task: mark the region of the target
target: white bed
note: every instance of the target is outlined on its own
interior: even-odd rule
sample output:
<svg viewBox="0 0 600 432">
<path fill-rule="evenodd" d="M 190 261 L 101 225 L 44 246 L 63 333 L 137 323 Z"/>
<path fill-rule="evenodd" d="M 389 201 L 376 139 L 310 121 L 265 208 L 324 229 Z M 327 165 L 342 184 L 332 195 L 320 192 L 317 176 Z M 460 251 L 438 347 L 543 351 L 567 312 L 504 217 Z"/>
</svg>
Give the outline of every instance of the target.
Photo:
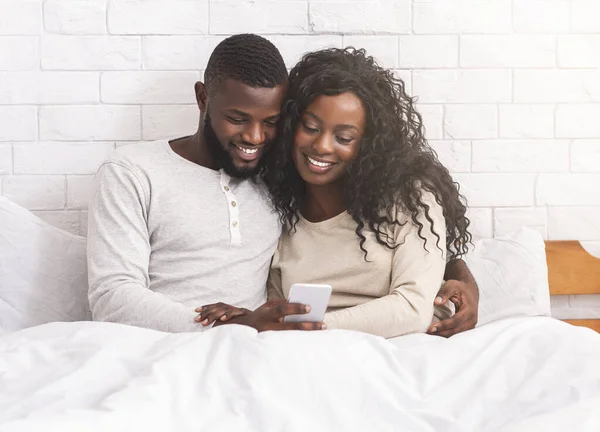
<svg viewBox="0 0 600 432">
<path fill-rule="evenodd" d="M 365 334 L 344 331 L 261 333 L 242 326 L 225 326 L 198 334 L 170 334 L 115 324 L 90 322 L 86 295 L 85 240 L 57 230 L 5 199 L 0 197 L 0 432 L 27 431 L 232 431 L 462 431 L 600 431 L 600 335 L 590 329 L 575 326 L 550 318 L 548 271 L 544 241 L 536 232 L 524 230 L 508 238 L 480 242 L 467 260 L 480 286 L 479 328 L 448 339 L 425 335 L 412 335 L 388 341 Z M 551 253 L 560 264 L 551 283 L 565 295 L 574 286 L 600 291 L 600 261 L 588 259 L 590 270 L 585 285 L 565 267 L 562 245 Z M 587 262 L 578 252 L 575 262 Z"/>
<path fill-rule="evenodd" d="M 600 335 L 589 329 L 580 328 L 546 317 L 503 319 L 449 339 L 425 335 L 413 335 L 388 341 L 364 334 L 342 331 L 315 333 L 257 333 L 248 327 L 227 326 L 202 334 L 170 334 L 107 323 L 54 323 L 16 332 L 0 338 L 0 431 L 234 431 L 451 431 L 600 431 Z"/>
</svg>

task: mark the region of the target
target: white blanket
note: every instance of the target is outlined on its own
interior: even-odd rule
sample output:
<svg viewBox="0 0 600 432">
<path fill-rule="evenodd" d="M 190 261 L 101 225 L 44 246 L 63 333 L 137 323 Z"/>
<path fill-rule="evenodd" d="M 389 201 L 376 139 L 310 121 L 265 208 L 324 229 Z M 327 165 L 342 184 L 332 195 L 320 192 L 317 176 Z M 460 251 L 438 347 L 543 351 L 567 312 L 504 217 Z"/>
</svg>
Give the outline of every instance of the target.
<svg viewBox="0 0 600 432">
<path fill-rule="evenodd" d="M 0 337 L 0 431 L 220 431 L 462 431 L 600 431 L 600 336 L 588 329 L 576 328 L 549 318 L 519 318 L 492 323 L 448 340 L 428 335 L 412 335 L 389 341 L 367 335 L 345 331 L 261 333 L 242 326 L 224 326 L 202 334 L 170 334 L 107 323 L 58 323 L 44 325 Z"/>
</svg>

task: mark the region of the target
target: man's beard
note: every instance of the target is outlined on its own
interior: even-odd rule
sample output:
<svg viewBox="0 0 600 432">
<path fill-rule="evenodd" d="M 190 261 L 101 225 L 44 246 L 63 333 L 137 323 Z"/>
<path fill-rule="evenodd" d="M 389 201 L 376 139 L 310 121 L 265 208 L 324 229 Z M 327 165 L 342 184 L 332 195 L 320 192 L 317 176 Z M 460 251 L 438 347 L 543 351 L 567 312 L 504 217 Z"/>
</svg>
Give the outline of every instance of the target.
<svg viewBox="0 0 600 432">
<path fill-rule="evenodd" d="M 220 142 L 212 126 L 209 113 L 207 111 L 205 118 L 203 133 L 207 148 L 210 154 L 214 159 L 229 176 L 241 179 L 247 179 L 253 177 L 259 173 L 263 165 L 264 153 L 260 158 L 256 166 L 251 168 L 241 168 L 235 165 L 234 162 L 233 156 Z M 228 148 L 231 143 L 228 143 L 227 146 Z M 268 143 L 264 145 L 267 147 Z"/>
</svg>

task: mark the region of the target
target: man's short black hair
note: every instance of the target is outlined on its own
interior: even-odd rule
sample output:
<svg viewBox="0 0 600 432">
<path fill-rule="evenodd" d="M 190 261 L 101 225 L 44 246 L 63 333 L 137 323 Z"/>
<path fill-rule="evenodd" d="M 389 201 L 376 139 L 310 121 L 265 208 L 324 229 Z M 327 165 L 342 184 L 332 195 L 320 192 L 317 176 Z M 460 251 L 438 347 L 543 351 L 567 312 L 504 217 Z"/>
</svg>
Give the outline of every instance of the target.
<svg viewBox="0 0 600 432">
<path fill-rule="evenodd" d="M 208 91 L 216 87 L 226 79 L 233 79 L 255 88 L 271 88 L 287 82 L 288 76 L 286 66 L 280 53 L 273 43 L 263 37 L 253 34 L 238 34 L 229 37 L 219 43 L 210 56 L 205 72 L 205 85 Z"/>
</svg>

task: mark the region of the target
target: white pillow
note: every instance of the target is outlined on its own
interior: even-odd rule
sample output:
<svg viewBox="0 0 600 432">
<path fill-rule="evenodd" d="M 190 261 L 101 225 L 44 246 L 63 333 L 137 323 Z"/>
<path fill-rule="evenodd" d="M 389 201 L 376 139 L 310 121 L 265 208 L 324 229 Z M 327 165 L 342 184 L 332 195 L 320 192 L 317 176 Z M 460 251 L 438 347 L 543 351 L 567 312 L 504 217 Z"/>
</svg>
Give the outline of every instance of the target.
<svg viewBox="0 0 600 432">
<path fill-rule="evenodd" d="M 14 331 L 50 322 L 91 320 L 87 294 L 86 239 L 61 230 L 43 221 L 28 211 L 4 197 L 0 197 L 0 333 Z"/>
<path fill-rule="evenodd" d="M 507 237 L 482 240 L 475 243 L 475 248 L 467 255 L 465 259 L 478 284 L 480 290 L 478 326 L 505 318 L 524 316 L 551 316 L 551 310 L 544 239 L 538 232 L 528 228 L 523 228 Z"/>
</svg>

